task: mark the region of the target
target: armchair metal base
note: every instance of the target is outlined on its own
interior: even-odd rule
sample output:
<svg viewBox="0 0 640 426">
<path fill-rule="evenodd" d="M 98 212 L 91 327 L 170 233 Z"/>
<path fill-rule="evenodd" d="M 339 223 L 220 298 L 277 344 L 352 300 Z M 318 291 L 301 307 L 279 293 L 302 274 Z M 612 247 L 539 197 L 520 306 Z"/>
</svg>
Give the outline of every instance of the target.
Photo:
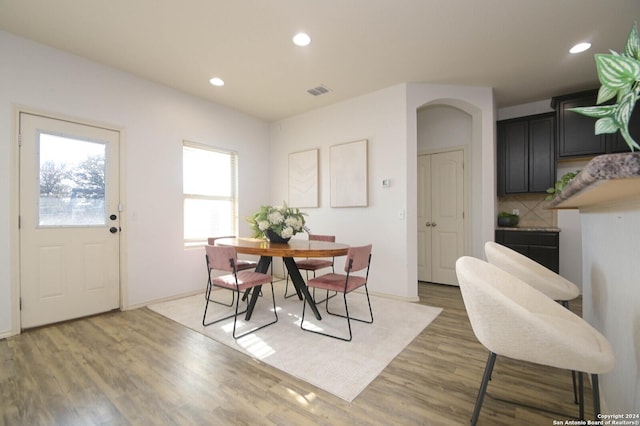
<svg viewBox="0 0 640 426">
<path fill-rule="evenodd" d="M 497 355 L 490 351 L 480 388 L 477 397 L 470 423 L 472 426 L 476 425 L 479 417 L 488 384 L 491 378 Z M 584 385 L 582 372 L 573 372 L 577 374 L 578 381 L 577 392 L 577 396 L 579 407 L 579 415 L 577 419 L 584 420 Z M 593 394 L 594 414 L 594 418 L 598 418 L 598 414 L 600 414 L 600 403 L 598 378 L 598 374 L 591 374 Z M 500 398 L 494 398 L 494 399 L 505 402 L 539 410 L 542 411 L 551 412 L 542 408 L 532 406 L 512 401 L 508 401 Z M 557 415 L 558 413 L 552 413 Z"/>
</svg>

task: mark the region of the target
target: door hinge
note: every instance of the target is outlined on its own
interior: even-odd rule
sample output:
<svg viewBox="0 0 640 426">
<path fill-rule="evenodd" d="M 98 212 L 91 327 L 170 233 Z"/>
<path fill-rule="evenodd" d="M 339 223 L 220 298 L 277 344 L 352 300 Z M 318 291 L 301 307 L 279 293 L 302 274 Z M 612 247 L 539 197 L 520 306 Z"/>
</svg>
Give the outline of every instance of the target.
<svg viewBox="0 0 640 426">
<path fill-rule="evenodd" d="M 22 145 L 22 135 L 20 132 L 18 135 L 18 146 L 21 147 Z"/>
<path fill-rule="evenodd" d="M 21 216 L 18 216 L 18 229 L 21 229 Z"/>
<path fill-rule="evenodd" d="M 22 310 L 22 300 L 20 296 L 19 301 L 19 310 Z"/>
</svg>

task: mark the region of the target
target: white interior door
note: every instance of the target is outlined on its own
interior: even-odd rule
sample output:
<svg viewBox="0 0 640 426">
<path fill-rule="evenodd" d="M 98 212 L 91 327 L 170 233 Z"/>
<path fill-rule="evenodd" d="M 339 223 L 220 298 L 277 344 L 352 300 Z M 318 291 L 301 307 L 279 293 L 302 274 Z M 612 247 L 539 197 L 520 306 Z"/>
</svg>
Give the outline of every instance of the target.
<svg viewBox="0 0 640 426">
<path fill-rule="evenodd" d="M 464 254 L 464 184 L 463 151 L 452 151 L 418 156 L 418 280 L 454 285 L 458 285 L 455 271 L 455 261 Z"/>
<path fill-rule="evenodd" d="M 108 311 L 119 307 L 119 238 L 120 233 L 119 192 L 119 132 L 107 129 L 20 112 L 20 264 L 21 328 L 27 328 Z"/>
<path fill-rule="evenodd" d="M 418 220 L 418 280 L 423 281 L 431 282 L 432 278 L 432 250 L 431 213 L 432 209 L 431 170 L 431 155 L 420 155 L 418 158 L 417 174 L 418 178 L 418 210 L 417 214 Z"/>
</svg>

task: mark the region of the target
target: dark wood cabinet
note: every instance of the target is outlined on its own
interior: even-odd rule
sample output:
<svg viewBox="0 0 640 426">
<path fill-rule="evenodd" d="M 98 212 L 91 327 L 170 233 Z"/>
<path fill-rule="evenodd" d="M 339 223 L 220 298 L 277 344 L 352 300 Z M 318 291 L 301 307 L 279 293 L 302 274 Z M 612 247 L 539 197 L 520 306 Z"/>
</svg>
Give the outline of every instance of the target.
<svg viewBox="0 0 640 426">
<path fill-rule="evenodd" d="M 555 272 L 559 273 L 559 232 L 529 231 L 495 230 L 495 241 L 516 251 L 528 257 Z"/>
<path fill-rule="evenodd" d="M 527 117 L 498 121 L 497 125 L 498 141 L 498 195 L 534 192 L 544 192 L 555 184 L 556 176 L 555 147 L 555 113 L 547 113 Z"/>
<path fill-rule="evenodd" d="M 629 148 L 620 133 L 595 135 L 595 119 L 569 110 L 576 107 L 596 106 L 598 89 L 588 91 L 555 97 L 552 100 L 551 106 L 556 110 L 557 120 L 557 158 L 589 157 L 609 153 L 628 152 Z M 630 121 L 630 132 L 636 141 L 640 141 L 640 108 L 635 108 Z M 613 100 L 607 103 L 613 103 Z"/>
</svg>

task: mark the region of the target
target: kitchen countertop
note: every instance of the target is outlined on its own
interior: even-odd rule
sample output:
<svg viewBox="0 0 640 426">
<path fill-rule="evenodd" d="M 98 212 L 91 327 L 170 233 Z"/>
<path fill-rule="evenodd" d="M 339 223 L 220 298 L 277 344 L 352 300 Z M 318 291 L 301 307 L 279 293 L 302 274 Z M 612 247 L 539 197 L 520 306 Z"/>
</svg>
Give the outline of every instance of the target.
<svg viewBox="0 0 640 426">
<path fill-rule="evenodd" d="M 640 152 L 633 153 L 628 153 L 600 155 L 591 160 L 582 170 L 549 204 L 549 208 L 560 209 L 574 209 L 629 197 L 640 195 Z"/>
<path fill-rule="evenodd" d="M 521 226 L 518 226 L 514 227 L 496 227 L 496 230 L 515 231 L 541 232 L 561 232 L 561 229 L 556 227 L 531 227 Z"/>
</svg>

